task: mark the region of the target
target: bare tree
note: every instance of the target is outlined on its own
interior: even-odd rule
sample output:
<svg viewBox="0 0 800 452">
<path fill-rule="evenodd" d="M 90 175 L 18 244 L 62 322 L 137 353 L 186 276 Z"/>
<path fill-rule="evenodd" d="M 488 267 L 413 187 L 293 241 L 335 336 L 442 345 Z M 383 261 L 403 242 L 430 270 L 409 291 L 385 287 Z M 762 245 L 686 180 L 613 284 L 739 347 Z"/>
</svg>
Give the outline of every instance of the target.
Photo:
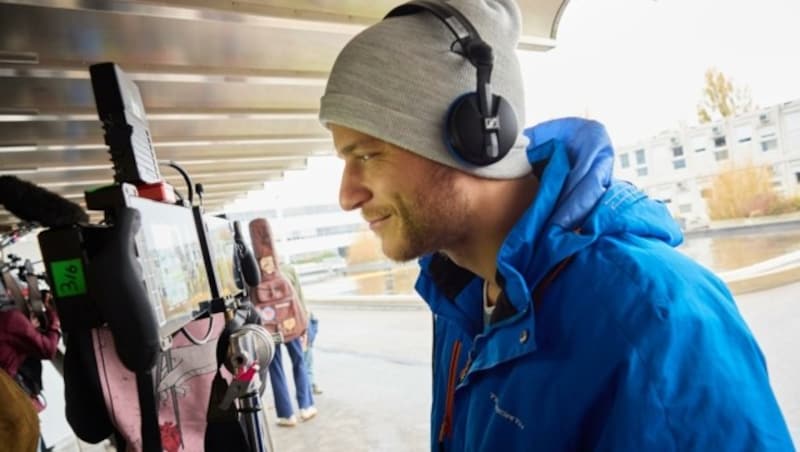
<svg viewBox="0 0 800 452">
<path fill-rule="evenodd" d="M 707 123 L 717 119 L 725 118 L 753 110 L 753 104 L 749 87 L 743 86 L 735 86 L 730 78 L 715 68 L 710 68 L 705 73 L 705 86 L 703 92 L 703 99 L 697 104 L 697 112 L 700 123 Z"/>
</svg>

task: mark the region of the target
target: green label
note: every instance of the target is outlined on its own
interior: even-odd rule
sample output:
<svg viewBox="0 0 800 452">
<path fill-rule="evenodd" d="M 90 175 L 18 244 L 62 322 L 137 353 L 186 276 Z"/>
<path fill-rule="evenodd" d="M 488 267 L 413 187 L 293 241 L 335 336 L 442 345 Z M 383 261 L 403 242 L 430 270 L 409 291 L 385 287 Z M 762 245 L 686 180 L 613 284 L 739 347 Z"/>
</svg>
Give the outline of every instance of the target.
<svg viewBox="0 0 800 452">
<path fill-rule="evenodd" d="M 86 284 L 82 262 L 81 260 L 76 258 L 67 260 L 56 261 L 51 264 L 51 271 L 54 282 L 56 296 L 60 298 L 86 294 Z"/>
</svg>

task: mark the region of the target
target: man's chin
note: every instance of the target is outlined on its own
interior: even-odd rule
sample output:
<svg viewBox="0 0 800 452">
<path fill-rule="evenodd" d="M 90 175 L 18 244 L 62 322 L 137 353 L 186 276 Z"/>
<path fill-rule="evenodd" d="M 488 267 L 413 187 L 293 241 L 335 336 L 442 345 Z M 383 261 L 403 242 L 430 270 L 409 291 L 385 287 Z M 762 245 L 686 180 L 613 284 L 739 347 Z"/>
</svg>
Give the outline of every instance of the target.
<svg viewBox="0 0 800 452">
<path fill-rule="evenodd" d="M 398 243 L 398 242 L 381 238 L 382 253 L 391 260 L 395 262 L 401 263 L 413 261 L 427 254 L 436 251 L 419 246 L 415 246 L 405 241 Z"/>
<path fill-rule="evenodd" d="M 415 253 L 408 247 L 397 244 L 393 246 L 385 240 L 382 240 L 382 250 L 385 256 L 395 262 L 402 263 L 414 260 L 422 255 L 422 253 Z"/>
</svg>

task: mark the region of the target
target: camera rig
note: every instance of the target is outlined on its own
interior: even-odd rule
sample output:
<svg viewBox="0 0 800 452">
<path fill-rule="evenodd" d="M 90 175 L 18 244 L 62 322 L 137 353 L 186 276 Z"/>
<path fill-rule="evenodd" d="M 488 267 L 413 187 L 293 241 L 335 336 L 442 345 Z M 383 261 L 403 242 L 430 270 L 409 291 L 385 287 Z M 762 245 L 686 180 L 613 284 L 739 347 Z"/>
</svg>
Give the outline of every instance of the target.
<svg viewBox="0 0 800 452">
<path fill-rule="evenodd" d="M 114 172 L 113 184 L 84 192 L 87 210 L 102 211 L 104 218 L 100 224 L 76 224 L 44 230 L 38 237 L 41 252 L 65 335 L 107 325 L 114 340 L 116 354 L 125 367 L 135 373 L 142 416 L 143 450 L 161 450 L 151 373 L 161 352 L 170 348 L 172 336 L 194 320 L 213 313 L 226 312 L 226 318 L 247 300 L 247 288 L 259 284 L 257 264 L 243 241 L 236 222 L 204 213 L 202 202 L 194 204 L 191 179 L 175 162 L 159 162 L 154 151 L 141 96 L 137 87 L 119 67 L 112 63 L 100 63 L 89 68 L 99 118 L 102 122 Z M 229 366 L 235 377 L 256 368 L 264 376 L 272 353 L 273 338 L 253 331 L 258 347 L 242 337 L 248 330 L 232 336 L 230 354 L 238 356 Z M 176 201 L 176 191 L 162 179 L 158 164 L 167 164 L 179 170 L 187 182 L 189 193 L 188 202 L 182 198 Z M 253 413 L 247 427 L 252 451 L 264 451 L 262 426 L 253 424 L 258 413 Z M 234 395 L 253 412 L 253 385 L 238 385 L 243 393 Z"/>
<path fill-rule="evenodd" d="M 45 230 L 38 237 L 43 259 L 52 284 L 53 293 L 65 332 L 95 327 L 107 323 L 115 339 L 118 354 L 124 365 L 132 371 L 153 368 L 158 351 L 169 347 L 169 338 L 189 322 L 208 313 L 223 311 L 242 296 L 245 286 L 236 284 L 238 248 L 234 240 L 234 225 L 224 219 L 204 214 L 202 206 L 174 202 L 173 189 L 161 179 L 139 92 L 131 80 L 113 63 L 93 65 L 90 70 L 99 116 L 102 120 L 114 170 L 114 183 L 85 192 L 86 209 L 104 212 L 102 224 L 83 224 Z"/>
</svg>

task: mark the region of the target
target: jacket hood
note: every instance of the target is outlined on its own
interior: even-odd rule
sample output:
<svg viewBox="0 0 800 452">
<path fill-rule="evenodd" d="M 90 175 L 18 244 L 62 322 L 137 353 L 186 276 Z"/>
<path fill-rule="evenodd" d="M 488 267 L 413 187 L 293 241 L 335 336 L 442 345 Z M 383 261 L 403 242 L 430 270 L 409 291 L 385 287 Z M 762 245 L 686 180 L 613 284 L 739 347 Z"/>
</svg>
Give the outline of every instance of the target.
<svg viewBox="0 0 800 452">
<path fill-rule="evenodd" d="M 531 291 L 559 262 L 589 246 L 603 236 L 628 234 L 660 240 L 674 247 L 682 242 L 682 235 L 678 226 L 662 203 L 651 199 L 629 183 L 613 179 L 613 148 L 604 126 L 595 121 L 578 118 L 564 118 L 545 122 L 525 130 L 524 134 L 530 141 L 527 151 L 528 159 L 540 182 L 537 197 L 511 230 L 499 251 L 497 260 L 498 278 L 503 284 L 506 296 L 517 311 L 525 310 L 531 301 Z M 425 300 L 435 300 L 439 291 L 429 278 L 433 256 L 425 256 L 419 261 L 423 269 L 416 288 Z M 437 307 L 430 304 L 435 313 Z"/>
</svg>

